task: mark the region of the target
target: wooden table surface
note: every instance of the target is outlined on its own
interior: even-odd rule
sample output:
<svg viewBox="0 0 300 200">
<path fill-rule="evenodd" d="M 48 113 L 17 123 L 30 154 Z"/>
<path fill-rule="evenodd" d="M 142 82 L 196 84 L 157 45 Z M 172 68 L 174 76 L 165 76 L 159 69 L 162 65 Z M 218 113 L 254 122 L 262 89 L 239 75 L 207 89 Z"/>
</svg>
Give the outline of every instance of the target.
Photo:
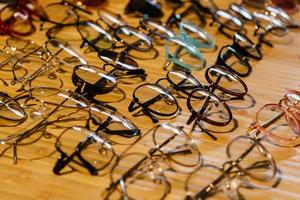
<svg viewBox="0 0 300 200">
<path fill-rule="evenodd" d="M 296 31 L 290 31 L 287 38 L 271 48 L 263 46 L 264 59 L 260 61 L 250 61 L 254 65 L 252 74 L 244 79 L 249 89 L 249 94 L 254 97 L 256 104 L 252 108 L 233 111 L 234 116 L 238 121 L 239 127 L 232 133 L 217 135 L 218 141 L 213 141 L 198 130 L 193 133 L 193 138 L 204 157 L 205 162 L 221 166 L 226 159 L 225 147 L 230 140 L 236 136 L 245 134 L 253 119 L 258 108 L 267 103 L 275 103 L 282 98 L 285 89 L 300 89 L 300 33 Z M 53 165 L 60 154 L 56 153 L 49 157 L 33 161 L 20 160 L 15 166 L 11 158 L 0 157 L 0 200 L 24 199 L 45 200 L 63 200 L 102 199 L 101 195 L 110 182 L 109 176 L 91 176 L 87 174 L 75 172 L 67 175 L 57 176 L 52 173 Z M 283 175 L 283 180 L 277 188 L 266 190 L 241 190 L 245 197 L 251 200 L 293 200 L 300 199 L 300 152 L 299 148 L 284 148 L 264 143 L 275 158 L 277 164 Z M 130 85 L 119 84 L 120 88 L 125 91 L 126 97 L 122 102 L 110 103 L 131 120 L 145 133 L 155 125 L 146 117 L 132 117 L 127 108 L 132 98 L 132 93 L 138 84 Z M 153 83 L 159 78 L 164 77 L 167 72 L 162 70 L 165 58 L 163 46 L 157 46 L 160 56 L 154 60 L 137 60 L 140 66 L 148 73 L 147 82 Z M 177 180 L 171 178 L 172 190 L 167 199 L 184 199 L 183 181 L 187 176 L 172 174 Z M 185 123 L 190 114 L 186 107 L 185 100 L 180 99 L 179 103 L 183 110 L 180 116 L 171 120 L 162 120 L 162 122 L 172 122 L 176 124 L 184 125 L 186 130 L 190 128 Z M 219 47 L 233 42 L 217 32 L 216 26 L 205 28 L 215 39 Z M 113 0 L 108 0 L 107 9 L 121 13 L 127 1 Z M 45 41 L 45 32 L 38 31 L 29 38 L 40 45 Z M 218 52 L 204 53 L 208 66 L 214 64 Z M 88 62 L 101 66 L 103 63 L 97 57 L 95 53 L 87 54 Z M 75 89 L 70 80 L 70 75 L 66 74 L 64 78 L 64 87 L 68 89 Z M 10 94 L 16 94 L 16 87 L 2 87 L 1 90 Z M 128 22 L 133 26 L 137 25 L 138 19 L 123 15 Z M 216 1 L 221 8 L 227 8 L 230 1 L 223 1 Z M 204 82 L 203 70 L 192 74 Z M 53 142 L 48 142 L 37 148 L 53 148 Z M 14 129 L 0 128 L 2 135 Z M 296 22 L 300 23 L 300 13 L 293 15 Z M 6 37 L 1 36 L 0 39 L 3 46 Z M 78 44 L 70 42 L 75 48 L 79 48 Z M 42 0 L 43 5 L 51 1 Z M 171 11 L 165 10 L 166 16 Z M 248 26 L 249 31 L 254 27 Z M 1 78 L 6 76 L 0 73 Z M 219 197 L 214 199 L 224 199 Z M 72 32 L 68 34 L 76 34 Z"/>
</svg>

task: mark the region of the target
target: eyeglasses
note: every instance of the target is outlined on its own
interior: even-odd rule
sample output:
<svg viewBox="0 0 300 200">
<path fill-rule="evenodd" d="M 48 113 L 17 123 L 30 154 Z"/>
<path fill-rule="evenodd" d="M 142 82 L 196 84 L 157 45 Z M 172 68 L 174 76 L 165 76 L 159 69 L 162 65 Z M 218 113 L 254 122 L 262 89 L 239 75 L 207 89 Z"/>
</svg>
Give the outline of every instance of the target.
<svg viewBox="0 0 300 200">
<path fill-rule="evenodd" d="M 240 53 L 246 57 L 258 60 L 262 59 L 263 56 L 260 50 L 260 47 L 262 47 L 258 44 L 254 44 L 254 42 L 249 38 L 245 35 L 237 32 L 237 33 L 234 34 L 233 43 L 231 46 L 235 49 Z"/>
<path fill-rule="evenodd" d="M 178 103 L 176 99 L 169 90 L 162 86 L 158 84 L 145 83 L 139 86 L 134 90 L 133 95 L 133 99 L 128 107 L 128 111 L 131 112 L 141 109 L 133 115 L 137 117 L 143 114 L 151 119 L 153 123 L 157 123 L 159 120 L 157 116 L 164 118 L 168 118 L 176 116 L 180 110 Z"/>
<path fill-rule="evenodd" d="M 115 30 L 119 27 L 128 25 L 128 23 L 123 19 L 121 15 L 113 12 L 112 11 L 101 8 L 102 9 L 97 9 L 98 14 L 99 18 L 98 22 L 101 23 L 101 22 L 105 24 L 110 30 Z"/>
<path fill-rule="evenodd" d="M 254 22 L 255 20 L 255 19 L 252 12 L 245 7 L 241 4 L 235 3 L 231 3 L 229 7 L 229 12 L 233 12 L 233 14 L 237 15 L 239 19 L 240 19 L 246 22 Z"/>
<path fill-rule="evenodd" d="M 23 83 L 22 87 L 26 86 L 33 87 L 39 85 L 44 81 L 53 86 L 60 88 L 62 87 L 63 83 L 59 76 L 59 73 L 68 72 L 72 71 L 74 66 L 79 63 L 86 63 L 85 59 L 84 59 L 74 50 L 68 44 L 58 40 L 52 39 L 45 42 L 45 44 L 36 49 L 31 52 L 26 54 L 16 61 L 12 67 L 12 84 Z"/>
<path fill-rule="evenodd" d="M 135 145 L 143 144 L 143 138 L 146 142 L 146 137 L 152 140 L 142 147 L 138 153 L 136 151 L 136 147 L 132 146 L 123 153 L 120 160 L 116 164 L 112 173 L 112 182 L 105 192 L 104 197 L 106 199 L 113 197 L 136 199 L 141 194 L 153 193 L 155 190 L 157 199 L 161 199 L 167 196 L 170 191 L 172 184 L 164 172 L 170 169 L 180 173 L 188 173 L 199 166 L 201 166 L 202 161 L 200 152 L 187 133 L 183 131 L 182 127 L 178 127 L 170 124 L 160 124 L 148 131 Z M 145 190 L 138 185 L 141 181 L 145 181 L 149 187 L 145 188 Z M 128 161 L 130 165 L 128 170 Z M 152 190 L 148 191 L 150 187 Z"/>
<path fill-rule="evenodd" d="M 154 18 L 145 17 L 139 20 L 139 27 L 148 32 L 148 34 L 147 35 L 151 37 L 153 40 L 157 42 L 157 40 L 164 40 L 175 36 L 175 33 L 165 25 L 159 20 Z"/>
<path fill-rule="evenodd" d="M 218 25 L 218 31 L 222 34 L 228 38 L 232 38 L 231 34 L 230 33 L 225 31 L 225 30 L 229 30 L 231 32 L 241 32 L 245 31 L 243 22 L 229 12 L 224 10 L 217 10 L 213 15 L 213 23 L 212 21 L 211 26 L 215 23 L 219 24 Z"/>
<path fill-rule="evenodd" d="M 269 6 L 267 6 L 265 10 L 264 14 L 276 18 L 274 19 L 278 19 L 282 22 L 289 28 L 299 28 L 299 25 L 295 23 L 291 16 L 289 15 L 283 10 L 277 7 Z"/>
<path fill-rule="evenodd" d="M 178 36 L 187 40 L 191 40 L 191 44 L 192 42 L 197 48 L 201 48 L 201 50 L 208 49 L 216 50 L 218 48 L 217 47 L 213 38 L 204 30 L 189 21 L 183 20 L 180 24 L 180 36 Z"/>
<path fill-rule="evenodd" d="M 166 62 L 164 66 L 163 65 L 163 69 L 167 69 L 170 65 L 172 62 L 174 65 L 174 67 L 178 67 L 188 71 L 193 70 L 200 70 L 204 68 L 206 64 L 206 61 L 203 55 L 195 45 L 188 40 L 183 39 L 179 37 L 172 37 L 166 42 L 165 46 Z"/>
<path fill-rule="evenodd" d="M 34 16 L 39 17 L 39 16 L 44 14 L 42 9 L 37 3 L 37 1 L 33 0 L 31 1 L 19 1 L 14 4 L 9 4 L 3 7 L 0 11 L 0 26 L 1 28 L 0 35 L 24 36 L 30 35 L 30 34 L 34 33 L 36 29 L 33 23 L 33 20 Z"/>
<path fill-rule="evenodd" d="M 44 8 L 45 16 L 40 17 L 41 24 L 40 28 L 43 29 L 44 23 L 47 22 L 56 25 L 64 26 L 67 25 L 74 25 L 80 22 L 79 21 L 79 20 L 83 20 L 87 18 L 92 14 L 91 12 L 80 7 L 80 6 L 76 5 L 64 0 L 61 0 L 63 1 L 52 3 L 51 3 L 43 7 Z"/>
<path fill-rule="evenodd" d="M 253 14 L 257 22 L 256 25 L 254 33 L 254 35 L 257 35 L 267 33 L 269 32 L 273 34 L 278 36 L 282 36 L 286 35 L 288 31 L 287 27 L 283 24 L 283 22 L 273 17 L 271 17 L 267 15 L 255 12 Z M 262 33 L 259 32 L 262 31 Z"/>
<path fill-rule="evenodd" d="M 195 121 L 191 130 L 192 132 L 197 125 L 207 134 L 213 139 L 216 140 L 218 139 L 212 134 L 204 128 L 202 128 L 201 121 L 216 126 L 225 126 L 229 124 L 232 120 L 232 114 L 230 109 L 224 100 L 219 98 L 218 96 L 214 94 L 215 90 L 220 90 L 232 97 L 225 100 L 228 101 L 232 101 L 236 100 L 241 99 L 246 95 L 248 90 L 246 84 L 234 73 L 221 66 L 216 65 L 207 69 L 205 75 L 207 81 L 210 85 L 194 89 L 189 95 L 187 101 L 187 106 L 189 110 L 192 114 L 188 120 L 186 124 L 190 124 Z"/>
<path fill-rule="evenodd" d="M 11 127 L 16 126 L 22 123 L 27 119 L 27 115 L 26 113 L 19 103 L 17 102 L 7 94 L 3 93 L 0 93 L 0 108 L 1 112 L 0 121 L 0 127 Z"/>
<path fill-rule="evenodd" d="M 238 196 L 242 197 L 238 190 L 241 187 L 259 188 L 259 184 L 268 183 L 276 180 L 277 168 L 272 156 L 268 150 L 262 144 L 260 140 L 256 140 L 246 136 L 238 136 L 229 142 L 226 148 L 226 153 L 229 161 L 225 162 L 221 169 L 212 165 L 203 165 L 203 169 L 200 166 L 199 170 L 189 176 L 185 186 L 187 193 L 186 199 L 206 199 L 213 196 L 217 196 L 219 192 L 224 192 L 232 199 L 238 199 Z M 217 178 L 212 180 L 208 180 L 208 175 L 217 176 Z"/>
<path fill-rule="evenodd" d="M 226 45 L 220 49 L 217 59 L 216 64 L 219 65 L 226 67 L 229 70 L 241 77 L 245 77 L 249 75 L 252 71 L 252 66 L 250 65 L 248 57 L 246 57 L 245 53 L 247 52 L 243 51 L 239 51 L 239 48 L 233 48 L 237 46 Z"/>
<path fill-rule="evenodd" d="M 74 127 L 65 129 L 58 137 L 55 145 L 56 149 L 60 152 L 61 156 L 57 161 L 53 169 L 53 171 L 57 176 L 68 172 L 61 172 L 68 164 L 72 168 L 80 170 L 83 168 L 87 170 L 91 175 L 97 175 L 99 171 L 104 171 L 115 158 L 116 160 L 116 155 L 111 145 L 97 134 L 83 127 Z"/>
<path fill-rule="evenodd" d="M 166 87 L 172 92 L 175 90 L 176 94 L 180 96 L 180 97 L 184 97 L 187 98 L 191 93 L 194 89 L 199 88 L 204 88 L 204 87 L 198 80 L 198 79 L 193 76 L 192 76 L 191 72 L 177 69 L 171 69 L 167 74 L 165 78 L 162 78 L 158 79 L 156 83 L 159 84 L 160 84 L 165 80 L 171 85 Z"/>
<path fill-rule="evenodd" d="M 125 9 L 125 14 L 134 14 L 145 15 L 145 14 L 151 17 L 155 17 L 159 18 L 163 16 L 163 11 L 162 13 L 161 6 L 156 2 L 152 2 L 145 0 L 130 0 L 126 6 Z"/>
<path fill-rule="evenodd" d="M 96 95 L 101 94 L 106 94 L 112 92 L 116 87 L 119 79 L 121 82 L 129 84 L 131 80 L 127 82 L 123 80 L 129 79 L 133 79 L 137 78 L 143 80 L 145 77 L 144 70 L 140 69 L 124 68 L 127 66 L 122 67 L 118 66 L 118 67 L 110 64 L 106 64 L 101 68 L 96 66 L 90 65 L 79 65 L 75 66 L 73 71 L 72 78 L 73 83 L 76 87 L 75 92 L 81 94 L 90 100 L 92 100 Z"/>
<path fill-rule="evenodd" d="M 299 135 L 300 131 L 299 127 L 299 109 L 298 105 L 300 101 L 299 91 L 289 90 L 284 94 L 284 98 L 279 101 L 279 104 L 267 104 L 258 110 L 254 122 L 246 136 L 239 136 L 230 141 L 226 149 L 227 157 L 231 160 L 224 163 L 221 169 L 212 165 L 204 165 L 188 177 L 185 187 L 187 191 L 187 199 L 204 199 L 216 195 L 225 189 L 228 190 L 230 199 L 236 199 L 238 194 L 241 198 L 241 195 L 238 190 L 241 187 L 264 189 L 278 185 L 278 172 L 276 164 L 268 150 L 261 143 L 265 137 L 275 144 L 290 147 L 298 142 Z M 207 182 L 207 174 L 213 175 L 217 174 L 221 175 L 216 179 Z M 202 185 L 200 180 L 206 181 Z M 225 182 L 224 179 L 230 179 Z"/>
<path fill-rule="evenodd" d="M 290 90 L 285 93 L 284 98 L 280 100 L 279 104 L 267 104 L 262 107 L 257 111 L 253 125 L 250 130 L 248 134 L 256 138 L 265 136 L 268 140 L 277 145 L 282 146 L 289 147 L 297 145 L 299 143 L 300 127 L 300 111 L 299 106 L 300 98 L 300 94 L 298 91 Z M 260 133 L 263 136 L 259 136 Z"/>
<path fill-rule="evenodd" d="M 139 128 L 123 115 L 116 110 L 103 105 L 94 105 L 89 108 L 89 118 L 87 121 L 86 127 L 95 131 L 99 135 L 109 141 L 112 145 L 116 144 L 127 145 L 132 144 L 137 141 L 141 137 Z"/>
</svg>

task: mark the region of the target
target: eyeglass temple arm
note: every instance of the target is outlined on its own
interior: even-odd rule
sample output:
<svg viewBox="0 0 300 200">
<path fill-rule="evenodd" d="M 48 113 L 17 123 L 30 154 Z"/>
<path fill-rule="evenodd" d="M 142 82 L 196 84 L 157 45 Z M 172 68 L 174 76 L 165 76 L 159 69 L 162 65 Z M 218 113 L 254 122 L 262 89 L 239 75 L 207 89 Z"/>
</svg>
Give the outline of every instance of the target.
<svg viewBox="0 0 300 200">
<path fill-rule="evenodd" d="M 128 108 L 129 113 L 134 111 L 140 107 L 142 107 L 142 112 L 149 117 L 150 117 L 153 122 L 153 123 L 157 123 L 158 121 L 158 119 L 148 111 L 148 107 L 153 104 L 162 99 L 162 97 L 159 93 L 156 97 L 154 97 L 151 99 L 143 103 L 139 103 L 139 100 L 137 99 L 133 99 Z M 135 104 L 137 103 L 138 105 L 134 107 L 134 103 Z"/>
<path fill-rule="evenodd" d="M 272 118 L 268 121 L 267 121 L 263 124 L 261 126 L 262 128 L 266 128 L 270 126 L 272 124 L 278 120 L 283 116 L 284 116 L 284 114 L 286 113 L 282 112 L 280 113 L 276 116 Z M 256 136 L 260 133 L 262 132 L 258 129 L 256 127 L 254 130 L 248 133 L 248 135 L 252 135 L 254 134 Z"/>
</svg>

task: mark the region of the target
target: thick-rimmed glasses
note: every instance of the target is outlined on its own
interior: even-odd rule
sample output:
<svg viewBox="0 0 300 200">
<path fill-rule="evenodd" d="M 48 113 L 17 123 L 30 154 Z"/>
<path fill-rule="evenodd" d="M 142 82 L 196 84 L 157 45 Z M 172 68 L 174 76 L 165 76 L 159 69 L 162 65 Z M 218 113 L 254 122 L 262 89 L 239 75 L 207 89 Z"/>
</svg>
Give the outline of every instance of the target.
<svg viewBox="0 0 300 200">
<path fill-rule="evenodd" d="M 180 36 L 178 37 L 181 37 L 187 40 L 191 40 L 191 44 L 192 42 L 196 47 L 202 49 L 200 50 L 207 49 L 217 50 L 217 47 L 214 40 L 206 31 L 189 21 L 183 20 L 180 24 Z"/>
<path fill-rule="evenodd" d="M 218 55 L 216 62 L 217 65 L 220 65 L 225 67 L 229 70 L 241 77 L 244 77 L 249 76 L 252 71 L 252 66 L 250 65 L 248 57 L 245 55 L 246 51 L 239 51 L 239 49 L 233 48 L 237 46 L 226 45 L 221 48 Z"/>
<path fill-rule="evenodd" d="M 204 68 L 206 64 L 206 61 L 203 55 L 195 45 L 193 44 L 194 40 L 186 40 L 180 37 L 173 37 L 168 39 L 165 45 L 166 63 L 164 64 L 163 69 L 167 69 L 170 65 L 172 63 L 175 65 L 171 67 L 177 67 L 182 68 L 189 71 L 194 70 L 199 70 Z"/>
<path fill-rule="evenodd" d="M 133 99 L 128 107 L 128 111 L 131 112 L 135 111 L 139 109 L 133 116 L 139 116 L 143 114 L 147 116 L 151 119 L 153 123 L 157 123 L 159 121 L 158 117 L 167 118 L 173 118 L 179 113 L 180 109 L 178 103 L 176 99 L 169 90 L 162 86 L 158 84 L 145 83 L 139 86 L 134 90 L 133 95 Z"/>
<path fill-rule="evenodd" d="M 183 127 L 179 127 L 171 124 L 159 124 L 144 134 L 143 138 L 135 144 L 138 145 L 143 142 L 142 140 L 150 137 L 151 141 L 146 143 L 140 151 L 136 152 L 135 146 L 132 146 L 122 154 L 120 160 L 116 164 L 112 173 L 112 182 L 105 192 L 104 199 L 111 199 L 111 197 L 137 199 L 138 195 L 156 192 L 156 199 L 162 199 L 167 196 L 172 185 L 164 172 L 168 170 L 172 170 L 179 173 L 190 173 L 195 169 L 200 166 L 202 162 L 201 155 L 199 151 L 188 134 L 183 131 Z M 149 191 L 149 188 L 136 188 L 141 181 L 147 182 L 152 190 Z M 129 170 L 128 167 L 128 162 L 130 162 Z"/>
<path fill-rule="evenodd" d="M 231 46 L 235 49 L 240 53 L 246 57 L 258 60 L 262 59 L 263 56 L 260 50 L 260 47 L 262 47 L 258 44 L 254 44 L 254 42 L 249 38 L 245 35 L 237 32 L 237 33 L 234 34 L 233 43 Z"/>
<path fill-rule="evenodd" d="M 186 124 L 190 124 L 195 121 L 191 130 L 192 132 L 197 125 L 207 134 L 213 139 L 216 140 L 217 138 L 208 131 L 202 127 L 201 121 L 216 126 L 225 126 L 229 124 L 232 120 L 232 114 L 230 109 L 226 103 L 226 101 L 232 101 L 236 100 L 243 99 L 246 94 L 248 90 L 246 84 L 234 73 L 221 66 L 216 65 L 207 69 L 205 75 L 206 79 L 210 86 L 204 86 L 204 88 L 199 87 L 191 92 L 187 100 L 187 106 L 189 110 L 192 114 L 188 120 Z M 221 99 L 216 95 L 214 94 L 215 90 L 218 90 L 231 96 L 225 100 Z"/>
</svg>

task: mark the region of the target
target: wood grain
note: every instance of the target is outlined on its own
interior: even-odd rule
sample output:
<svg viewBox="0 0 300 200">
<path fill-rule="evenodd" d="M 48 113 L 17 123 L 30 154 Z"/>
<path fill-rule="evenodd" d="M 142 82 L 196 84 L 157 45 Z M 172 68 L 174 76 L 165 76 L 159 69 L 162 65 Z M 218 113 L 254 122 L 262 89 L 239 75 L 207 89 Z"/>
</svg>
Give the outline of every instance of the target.
<svg viewBox="0 0 300 200">
<path fill-rule="evenodd" d="M 290 31 L 289 36 L 279 44 L 275 44 L 274 48 L 263 47 L 264 58 L 260 61 L 253 61 L 253 71 L 251 75 L 244 79 L 249 89 L 249 94 L 254 97 L 256 102 L 255 106 L 245 110 L 233 110 L 234 117 L 238 120 L 239 128 L 231 133 L 217 135 L 218 141 L 213 141 L 198 130 L 193 133 L 193 138 L 199 149 L 204 156 L 205 162 L 215 164 L 221 167 L 222 163 L 226 160 L 225 147 L 232 138 L 246 133 L 258 108 L 267 103 L 275 103 L 282 98 L 285 89 L 300 89 L 300 33 L 296 31 Z M 0 199 L 7 200 L 23 199 L 48 200 L 61 200 L 102 199 L 101 195 L 110 182 L 109 176 L 102 176 L 94 177 L 87 174 L 77 172 L 61 176 L 53 175 L 52 170 L 53 166 L 60 154 L 56 153 L 49 157 L 32 161 L 20 160 L 16 166 L 11 158 L 1 157 L 0 162 Z M 300 199 L 299 185 L 300 181 L 300 165 L 299 148 L 283 148 L 273 145 L 265 144 L 274 157 L 283 175 L 282 183 L 276 188 L 268 190 L 249 190 L 243 189 L 242 192 L 247 199 L 286 200 Z M 146 116 L 134 117 L 127 109 L 132 97 L 132 93 L 138 84 L 131 85 L 119 84 L 118 87 L 125 91 L 126 97 L 123 101 L 111 104 L 136 124 L 144 134 L 154 126 Z M 160 56 L 154 60 L 137 60 L 141 68 L 145 69 L 148 74 L 147 82 L 153 83 L 159 78 L 164 77 L 167 73 L 161 69 L 165 59 L 163 46 L 157 46 Z M 168 173 L 172 184 L 172 189 L 167 199 L 183 199 L 185 194 L 183 186 L 187 175 Z M 189 127 L 185 123 L 190 115 L 184 99 L 178 99 L 182 112 L 176 119 L 168 120 L 162 120 L 162 122 L 170 122 L 185 126 L 185 130 L 189 131 Z M 219 47 L 233 42 L 217 32 L 216 26 L 205 28 L 215 39 Z M 39 152 L 43 155 L 53 149 L 53 141 L 46 140 L 33 145 L 33 152 Z M 117 12 L 122 14 L 126 1 L 108 0 L 107 9 Z M 38 31 L 28 38 L 41 45 L 46 39 L 44 31 Z M 98 59 L 96 53 L 91 53 L 86 55 L 90 63 L 100 66 L 104 63 Z M 209 66 L 213 65 L 216 59 L 217 52 L 203 53 Z M 64 81 L 64 88 L 74 89 L 70 79 L 70 73 L 60 76 Z M 16 89 L 19 85 L 12 87 L 1 87 L 1 90 L 12 95 L 17 94 Z M 130 25 L 135 26 L 139 23 L 137 18 L 123 15 Z M 1 137 L 17 130 L 15 129 L 0 128 Z M 205 83 L 203 74 L 205 70 L 193 73 L 201 81 Z M 227 8 L 230 1 L 223 1 L 216 1 L 221 8 Z M 82 53 L 84 49 L 79 49 L 78 42 L 69 42 Z M 293 16 L 296 22 L 300 23 L 300 13 Z M 211 199 L 226 199 L 225 195 L 219 195 Z M 0 36 L 1 47 L 7 37 Z M 116 147 L 119 154 L 126 147 Z M 73 31 L 69 30 L 64 37 L 68 38 L 67 34 L 74 35 Z M 136 145 L 136 151 L 139 151 L 145 147 Z M 170 9 L 165 9 L 165 18 L 170 13 Z M 53 1 L 42 0 L 42 5 Z M 250 33 L 254 26 L 247 25 Z M 6 74 L 0 74 L 1 78 L 8 78 Z M 120 172 L 129 167 L 130 162 Z M 115 98 L 114 95 L 106 98 Z M 20 149 L 21 153 L 26 150 Z M 95 11 L 95 19 L 97 15 Z"/>
</svg>

